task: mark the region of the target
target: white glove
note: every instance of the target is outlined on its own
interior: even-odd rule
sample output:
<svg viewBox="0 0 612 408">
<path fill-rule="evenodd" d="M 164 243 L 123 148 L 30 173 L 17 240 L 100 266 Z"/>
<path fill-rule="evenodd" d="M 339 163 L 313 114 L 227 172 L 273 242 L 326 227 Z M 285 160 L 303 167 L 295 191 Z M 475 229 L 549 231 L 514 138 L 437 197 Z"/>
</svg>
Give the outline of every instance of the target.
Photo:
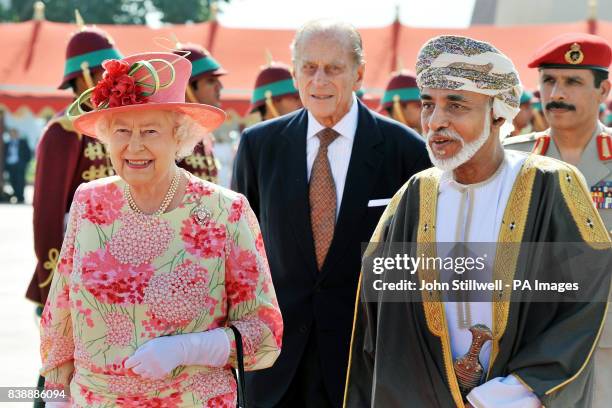
<svg viewBox="0 0 612 408">
<path fill-rule="evenodd" d="M 53 402 L 45 402 L 45 407 L 48 408 L 69 408 L 71 407 L 70 402 L 60 402 L 57 401 Z"/>
<path fill-rule="evenodd" d="M 151 379 L 162 379 L 178 366 L 183 365 L 201 365 L 215 367 L 220 367 L 226 364 L 230 351 L 230 341 L 223 329 L 218 328 L 213 330 L 199 333 L 193 333 L 160 337 L 151 340 L 139 347 L 133 355 L 126 360 L 125 366 L 140 376 Z"/>
</svg>

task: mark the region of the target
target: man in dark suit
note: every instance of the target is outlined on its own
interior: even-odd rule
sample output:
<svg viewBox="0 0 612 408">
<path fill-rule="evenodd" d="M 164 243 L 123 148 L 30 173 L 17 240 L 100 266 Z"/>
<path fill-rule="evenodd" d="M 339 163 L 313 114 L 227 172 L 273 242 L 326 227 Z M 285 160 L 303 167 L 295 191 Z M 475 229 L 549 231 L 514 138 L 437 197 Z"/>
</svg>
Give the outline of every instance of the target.
<svg viewBox="0 0 612 408">
<path fill-rule="evenodd" d="M 305 109 L 259 124 L 244 131 L 235 162 L 233 188 L 245 195 L 258 216 L 276 291 L 283 315 L 284 333 L 281 355 L 272 368 L 247 374 L 247 394 L 252 407 L 340 407 L 344 387 L 358 276 L 360 271 L 361 243 L 368 242 L 389 198 L 415 173 L 430 166 L 424 143 L 414 130 L 372 112 L 356 98 L 354 92 L 360 89 L 365 68 L 360 35 L 352 26 L 337 22 L 320 20 L 306 24 L 297 32 L 292 47 L 295 82 Z"/>
<path fill-rule="evenodd" d="M 4 191 L 4 178 L 5 162 L 4 164 L 5 158 L 5 150 L 4 135 L 6 130 L 5 121 L 5 114 L 3 110 L 0 110 L 0 202 L 4 202 L 9 200 L 11 198 Z"/>
<path fill-rule="evenodd" d="M 17 203 L 24 203 L 25 176 L 26 170 L 31 158 L 31 151 L 27 141 L 19 137 L 19 132 L 15 129 L 9 129 L 9 135 L 10 137 L 5 146 L 5 161 L 6 169 L 9 174 L 9 180 L 13 189 L 13 194 L 17 201 Z"/>
</svg>

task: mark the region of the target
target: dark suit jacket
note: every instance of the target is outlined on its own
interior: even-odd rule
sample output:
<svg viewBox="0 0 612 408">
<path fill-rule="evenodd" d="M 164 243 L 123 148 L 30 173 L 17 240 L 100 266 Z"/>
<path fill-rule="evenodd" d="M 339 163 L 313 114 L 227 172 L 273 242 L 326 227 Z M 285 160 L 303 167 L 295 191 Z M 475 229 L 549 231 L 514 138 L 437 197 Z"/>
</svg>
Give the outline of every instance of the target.
<svg viewBox="0 0 612 408">
<path fill-rule="evenodd" d="M 358 276 L 361 264 L 361 243 L 368 242 L 385 206 L 368 207 L 369 200 L 390 198 L 413 174 L 431 166 L 422 137 L 409 128 L 373 112 L 358 101 L 358 123 L 334 237 L 321 271 L 317 270 L 310 220 L 306 156 L 307 112 L 303 109 L 288 115 L 258 124 L 244 131 L 236 157 L 232 187 L 246 196 L 259 219 L 274 285 L 284 320 L 284 334 L 281 354 L 273 367 L 247 374 L 247 390 L 251 406 L 270 407 L 276 405 L 286 391 L 295 374 L 311 331 L 315 334 L 320 355 L 310 357 L 319 359 L 327 391 L 334 406 L 340 406 L 345 382 Z"/>
<path fill-rule="evenodd" d="M 16 165 L 19 166 L 24 167 L 28 164 L 31 159 L 31 151 L 29 147 L 28 142 L 24 139 L 18 139 L 18 154 L 19 160 Z M 4 156 L 5 164 L 8 157 L 9 150 L 9 146 L 10 142 L 6 141 L 4 148 Z"/>
</svg>

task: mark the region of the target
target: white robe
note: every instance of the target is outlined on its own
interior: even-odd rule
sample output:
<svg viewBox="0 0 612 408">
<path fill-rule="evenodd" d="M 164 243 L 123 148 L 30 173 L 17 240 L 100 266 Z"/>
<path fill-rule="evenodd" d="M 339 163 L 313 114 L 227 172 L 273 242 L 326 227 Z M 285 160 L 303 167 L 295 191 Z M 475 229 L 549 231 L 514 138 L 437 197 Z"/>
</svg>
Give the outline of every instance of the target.
<svg viewBox="0 0 612 408">
<path fill-rule="evenodd" d="M 516 178 L 527 155 L 519 152 L 506 150 L 504 160 L 496 172 L 487 180 L 476 184 L 464 185 L 453 180 L 452 172 L 445 173 L 440 182 L 436 216 L 436 242 L 474 242 L 493 243 L 497 241 L 503 215 Z M 539 399 L 515 377 L 511 376 L 495 378 L 473 389 L 467 398 L 470 403 L 476 407 L 515 408 L 528 408 L 541 406 Z M 469 350 L 472 338 L 471 332 L 466 328 L 460 328 L 456 302 L 444 302 L 445 310 L 449 332 L 453 359 L 463 355 Z M 488 302 L 468 302 L 472 324 L 482 324 L 492 328 L 492 304 Z M 491 346 L 491 342 L 487 342 L 483 347 L 480 354 L 480 361 L 486 373 L 488 368 Z M 495 255 L 488 253 L 487 260 L 493 262 Z M 487 270 L 492 270 L 491 264 Z"/>
</svg>

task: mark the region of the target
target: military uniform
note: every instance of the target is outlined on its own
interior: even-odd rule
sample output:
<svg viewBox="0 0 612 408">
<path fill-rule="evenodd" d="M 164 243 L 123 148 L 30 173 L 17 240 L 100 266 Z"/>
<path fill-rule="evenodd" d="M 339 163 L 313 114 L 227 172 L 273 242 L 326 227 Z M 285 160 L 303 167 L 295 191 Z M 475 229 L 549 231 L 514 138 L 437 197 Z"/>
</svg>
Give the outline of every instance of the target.
<svg viewBox="0 0 612 408">
<path fill-rule="evenodd" d="M 33 210 L 34 246 L 37 262 L 36 269 L 26 292 L 26 297 L 37 304 L 37 314 L 40 316 L 47 299 L 54 269 L 57 263 L 66 225 L 66 219 L 76 189 L 82 183 L 114 174 L 108 155 L 103 145 L 90 137 L 79 134 L 74 129 L 69 119 L 62 113 L 55 117 L 47 124 L 36 150 L 36 169 L 34 187 Z M 93 86 L 92 74 L 102 69 L 101 65 L 104 60 L 121 58 L 110 37 L 104 31 L 91 27 L 84 27 L 71 36 L 67 46 L 64 75 L 59 88 L 75 87 L 75 81 L 81 77 L 89 87 Z M 34 401 L 34 408 L 45 406 L 41 399 Z M 44 377 L 39 376 L 37 387 L 44 387 Z"/>
<path fill-rule="evenodd" d="M 590 190 L 593 202 L 612 237 L 612 128 L 606 127 L 600 123 L 597 130 L 587 145 L 577 166 L 584 176 L 587 185 Z M 558 159 L 563 160 L 558 149 L 547 131 L 537 132 L 508 138 L 503 141 L 504 147 L 508 149 L 530 152 Z"/>
<path fill-rule="evenodd" d="M 198 100 L 194 97 L 192 83 L 206 76 L 221 76 L 227 73 L 208 51 L 201 47 L 195 44 L 179 44 L 176 54 L 184 56 L 192 63 L 192 71 L 190 79 L 190 84 L 187 89 L 187 101 L 194 103 L 204 103 Z M 200 178 L 214 183 L 218 183 L 218 174 L 220 167 L 220 163 L 215 157 L 213 151 L 213 146 L 214 142 L 212 134 L 204 136 L 206 139 L 196 145 L 192 154 L 177 162 L 178 166 L 186 170 Z"/>
<path fill-rule="evenodd" d="M 209 151 L 207 151 L 204 142 L 199 142 L 195 147 L 192 154 L 177 162 L 178 166 L 185 169 L 196 176 L 200 178 L 214 183 L 218 183 L 218 173 L 220 166 L 220 164 L 213 154 L 212 145 Z"/>
<path fill-rule="evenodd" d="M 607 72 L 612 58 L 612 49 L 602 38 L 591 35 L 570 33 L 557 37 L 546 44 L 537 52 L 528 66 L 532 68 L 577 69 L 593 69 Z M 612 237 L 612 128 L 608 128 L 599 122 L 583 152 L 577 167 L 583 175 L 590 193 L 593 203 L 597 209 L 608 231 Z M 612 304 L 609 303 L 607 314 L 598 346 L 593 358 L 595 366 L 594 376 L 595 384 L 594 389 L 593 408 L 609 407 L 612 400 L 612 388 L 609 383 L 612 379 Z M 505 148 L 529 152 L 563 160 L 549 130 L 507 138 L 503 142 Z"/>
<path fill-rule="evenodd" d="M 76 133 L 68 119 L 63 115 L 52 119 L 46 128 L 37 148 L 37 160 L 33 206 L 34 244 L 37 261 L 36 269 L 26 293 L 27 298 L 41 305 L 46 302 L 53 271 L 56 265 L 62 243 L 65 226 L 65 216 L 68 212 L 76 189 L 82 183 L 114 174 L 109 157 L 103 145 L 95 139 Z"/>
<path fill-rule="evenodd" d="M 531 109 L 532 105 L 533 94 L 527 90 L 523 90 L 520 99 L 519 104 L 521 108 L 527 104 L 529 104 L 529 108 Z M 520 129 L 516 129 L 516 125 L 514 130 L 518 131 L 516 135 L 532 133 L 534 131 L 532 123 L 528 123 L 526 126 Z"/>
<path fill-rule="evenodd" d="M 69 210 L 76 188 L 82 183 L 114 174 L 108 155 L 103 145 L 95 140 L 75 132 L 69 120 L 62 113 L 51 120 L 46 127 L 37 147 L 33 207 L 34 245 L 37 261 L 36 269 L 25 296 L 42 307 L 47 299 L 52 272 L 56 264 L 62 243 L 65 224 L 65 217 Z M 121 54 L 115 49 L 111 38 L 104 32 L 96 28 L 83 28 L 71 37 L 67 46 L 64 75 L 59 88 L 64 89 L 73 85 L 72 81 L 81 76 L 93 87 L 91 76 L 93 72 L 101 69 L 102 62 L 107 59 L 121 58 Z"/>
</svg>

